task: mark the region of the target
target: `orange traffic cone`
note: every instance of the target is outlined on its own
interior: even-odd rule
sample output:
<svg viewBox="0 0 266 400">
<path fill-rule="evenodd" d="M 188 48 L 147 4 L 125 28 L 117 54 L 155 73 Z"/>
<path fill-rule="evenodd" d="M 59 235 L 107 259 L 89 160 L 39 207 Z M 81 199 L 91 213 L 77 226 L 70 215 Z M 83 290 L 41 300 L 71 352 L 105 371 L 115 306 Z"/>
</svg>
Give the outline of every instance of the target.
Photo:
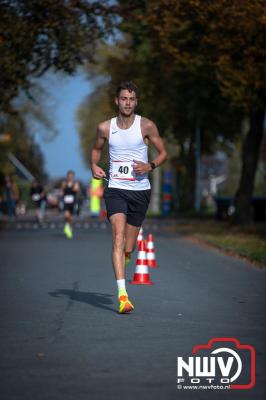
<svg viewBox="0 0 266 400">
<path fill-rule="evenodd" d="M 147 263 L 148 267 L 154 268 L 158 267 L 157 261 L 156 260 L 154 247 L 153 236 L 152 234 L 149 234 L 147 239 L 146 254 Z"/>
<path fill-rule="evenodd" d="M 146 252 L 145 241 L 141 239 L 138 249 L 138 257 L 136 263 L 136 270 L 133 279 L 134 280 L 129 283 L 133 284 L 137 284 L 150 285 L 154 283 L 150 281 L 150 279 L 149 272 L 147 264 L 146 256 Z"/>
<path fill-rule="evenodd" d="M 137 245 L 138 247 L 141 241 L 142 239 L 143 241 L 143 229 L 141 226 L 137 239 Z"/>
</svg>

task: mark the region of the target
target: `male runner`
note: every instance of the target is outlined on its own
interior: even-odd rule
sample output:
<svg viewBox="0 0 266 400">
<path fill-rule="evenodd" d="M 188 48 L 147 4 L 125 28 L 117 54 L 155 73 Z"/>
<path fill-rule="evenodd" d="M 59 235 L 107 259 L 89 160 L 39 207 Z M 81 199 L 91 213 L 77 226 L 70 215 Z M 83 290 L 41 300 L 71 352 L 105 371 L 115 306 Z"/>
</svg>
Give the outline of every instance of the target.
<svg viewBox="0 0 266 400">
<path fill-rule="evenodd" d="M 73 237 L 72 226 L 74 209 L 76 201 L 76 197 L 79 191 L 80 191 L 80 187 L 79 183 L 75 180 L 75 175 L 74 171 L 70 170 L 67 173 L 66 181 L 63 181 L 61 187 L 61 192 L 63 197 L 64 205 L 64 215 L 65 221 L 64 232 L 67 238 L 70 239 Z"/>
<path fill-rule="evenodd" d="M 135 114 L 135 109 L 137 105 L 137 86 L 131 82 L 122 82 L 117 89 L 115 101 L 118 108 L 118 116 L 99 124 L 95 142 L 91 154 L 91 166 L 93 178 L 106 178 L 106 174 L 103 169 L 98 166 L 105 143 L 109 143 L 110 168 L 108 185 L 104 192 L 104 198 L 106 203 L 107 215 L 111 223 L 113 240 L 112 253 L 113 266 L 118 288 L 119 313 L 131 312 L 135 308 L 128 297 L 125 285 L 125 263 L 130 260 L 130 256 L 134 249 L 139 231 L 143 221 L 149 204 L 151 191 L 148 173 L 163 163 L 168 157 L 162 140 L 154 123 L 148 119 Z M 148 163 L 148 140 L 152 143 L 158 152 L 157 158 Z"/>
</svg>

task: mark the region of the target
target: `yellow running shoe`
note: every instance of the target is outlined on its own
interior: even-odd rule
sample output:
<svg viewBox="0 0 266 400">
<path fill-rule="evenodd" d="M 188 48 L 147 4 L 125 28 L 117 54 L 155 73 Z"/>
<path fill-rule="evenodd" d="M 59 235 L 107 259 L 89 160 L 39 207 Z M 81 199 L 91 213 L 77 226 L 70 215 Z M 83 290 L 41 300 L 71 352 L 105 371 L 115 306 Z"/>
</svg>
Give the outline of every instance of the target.
<svg viewBox="0 0 266 400">
<path fill-rule="evenodd" d="M 128 298 L 128 296 L 126 295 L 121 295 L 119 298 L 119 303 L 120 301 L 119 308 L 119 313 L 123 314 L 124 313 L 129 313 L 134 310 L 134 306 L 133 305 Z"/>
<path fill-rule="evenodd" d="M 67 238 L 70 239 L 74 236 L 73 235 L 71 227 L 69 224 L 70 223 L 66 223 L 64 227 L 64 232 Z"/>
</svg>

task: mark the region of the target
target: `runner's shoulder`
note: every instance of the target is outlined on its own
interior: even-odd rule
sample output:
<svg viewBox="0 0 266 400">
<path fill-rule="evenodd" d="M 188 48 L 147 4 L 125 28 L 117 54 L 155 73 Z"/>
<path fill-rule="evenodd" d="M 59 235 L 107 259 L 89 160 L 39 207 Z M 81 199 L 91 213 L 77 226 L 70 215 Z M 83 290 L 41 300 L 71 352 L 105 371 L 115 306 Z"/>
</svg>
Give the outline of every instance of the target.
<svg viewBox="0 0 266 400">
<path fill-rule="evenodd" d="M 145 117 L 141 117 L 141 126 L 142 132 L 146 135 L 148 135 L 154 133 L 154 131 L 157 131 L 157 127 L 155 123 L 151 120 Z"/>
<path fill-rule="evenodd" d="M 98 136 L 106 138 L 109 136 L 109 132 L 111 121 L 111 119 L 106 120 L 98 124 L 97 130 Z"/>
</svg>

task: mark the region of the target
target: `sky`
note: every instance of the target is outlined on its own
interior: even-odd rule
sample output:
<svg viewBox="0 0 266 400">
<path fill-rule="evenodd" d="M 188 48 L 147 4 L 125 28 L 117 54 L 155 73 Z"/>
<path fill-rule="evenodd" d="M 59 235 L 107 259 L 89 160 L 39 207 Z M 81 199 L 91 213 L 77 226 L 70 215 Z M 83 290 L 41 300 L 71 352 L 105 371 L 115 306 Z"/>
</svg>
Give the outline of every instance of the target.
<svg viewBox="0 0 266 400">
<path fill-rule="evenodd" d="M 42 84 L 49 95 L 49 106 L 50 116 L 58 133 L 51 141 L 47 141 L 42 135 L 36 135 L 35 137 L 41 148 L 45 161 L 45 168 L 50 178 L 57 177 L 61 177 L 65 175 L 68 169 L 73 169 L 76 174 L 76 178 L 86 183 L 90 178 L 90 172 L 83 162 L 81 153 L 79 147 L 79 136 L 77 130 L 77 126 L 75 114 L 79 106 L 85 98 L 93 89 L 92 84 L 87 80 L 82 72 L 79 72 L 74 76 L 55 75 L 50 73 L 43 79 Z"/>
</svg>

